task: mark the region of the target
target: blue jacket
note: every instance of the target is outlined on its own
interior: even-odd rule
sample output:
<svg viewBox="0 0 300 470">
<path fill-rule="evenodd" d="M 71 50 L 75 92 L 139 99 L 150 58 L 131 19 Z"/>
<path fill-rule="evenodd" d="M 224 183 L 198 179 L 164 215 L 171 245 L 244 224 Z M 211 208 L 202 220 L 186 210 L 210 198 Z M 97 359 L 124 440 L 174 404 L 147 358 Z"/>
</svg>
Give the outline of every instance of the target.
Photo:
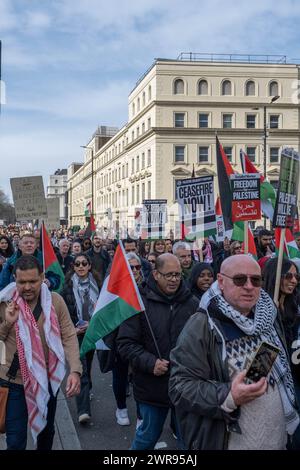
<svg viewBox="0 0 300 470">
<path fill-rule="evenodd" d="M 15 281 L 13 274 L 14 267 L 18 259 L 22 256 L 22 252 L 18 249 L 17 252 L 12 255 L 6 262 L 3 266 L 3 268 L 0 274 L 0 290 L 4 289 L 10 283 Z M 45 278 L 50 282 L 50 290 L 55 290 L 59 287 L 60 283 L 60 278 L 55 272 L 49 271 L 45 274 Z M 38 261 L 41 266 L 43 265 L 42 252 L 38 250 L 36 250 L 33 255 Z"/>
</svg>

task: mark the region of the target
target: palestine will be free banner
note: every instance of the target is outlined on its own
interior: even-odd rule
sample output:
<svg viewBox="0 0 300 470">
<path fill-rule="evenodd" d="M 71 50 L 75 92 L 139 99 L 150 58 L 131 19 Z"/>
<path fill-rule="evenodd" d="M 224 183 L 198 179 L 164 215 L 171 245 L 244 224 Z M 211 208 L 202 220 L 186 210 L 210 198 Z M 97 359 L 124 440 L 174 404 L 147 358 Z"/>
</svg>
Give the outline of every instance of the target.
<svg viewBox="0 0 300 470">
<path fill-rule="evenodd" d="M 260 174 L 256 173 L 251 174 L 246 174 L 238 175 L 236 174 L 230 175 L 232 192 L 232 222 L 259 220 L 261 217 L 260 185 Z"/>
<path fill-rule="evenodd" d="M 297 202 L 299 178 L 299 170 L 300 156 L 298 152 L 291 148 L 284 148 L 281 153 L 280 170 L 279 184 L 276 201 L 273 220 L 273 226 L 277 227 L 286 228 L 284 227 L 292 228 L 296 217 L 297 209 Z"/>
<path fill-rule="evenodd" d="M 214 200 L 214 185 L 213 176 L 203 176 L 205 177 L 177 180 L 176 183 L 176 194 L 178 203 L 180 208 L 181 222 L 184 232 L 185 237 L 189 239 L 212 235 L 216 234 L 216 220 Z"/>
</svg>

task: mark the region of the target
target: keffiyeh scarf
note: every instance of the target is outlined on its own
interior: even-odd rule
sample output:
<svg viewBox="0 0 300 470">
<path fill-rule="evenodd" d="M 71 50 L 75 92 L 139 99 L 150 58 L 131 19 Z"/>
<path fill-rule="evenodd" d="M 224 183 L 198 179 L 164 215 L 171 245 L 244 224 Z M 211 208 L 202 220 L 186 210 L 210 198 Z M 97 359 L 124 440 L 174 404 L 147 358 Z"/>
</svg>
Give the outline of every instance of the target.
<svg viewBox="0 0 300 470">
<path fill-rule="evenodd" d="M 65 365 L 65 356 L 60 334 L 60 330 L 56 313 L 52 301 L 52 297 L 50 292 L 46 285 L 42 283 L 41 292 L 41 300 L 42 312 L 44 316 L 44 322 L 43 326 L 46 342 L 49 348 L 48 365 L 48 372 L 47 369 L 43 347 L 38 326 L 36 321 L 30 308 L 23 298 L 18 294 L 15 283 L 11 283 L 0 293 L 0 301 L 14 300 L 19 308 L 19 316 L 15 325 L 17 349 L 21 373 L 23 381 L 25 395 L 28 412 L 28 421 L 35 444 L 38 434 L 44 429 L 47 423 L 47 407 L 50 396 L 49 391 L 49 382 L 50 382 L 53 394 L 55 396 L 65 375 L 66 370 Z"/>
<path fill-rule="evenodd" d="M 275 305 L 269 295 L 261 289 L 260 296 L 255 307 L 254 318 L 249 318 L 236 310 L 225 300 L 220 289 L 217 281 L 215 281 L 207 292 L 203 296 L 200 302 L 200 307 L 206 310 L 209 316 L 208 309 L 212 299 L 222 314 L 233 321 L 239 329 L 243 331 L 246 335 L 259 337 L 261 341 L 266 341 L 278 347 L 280 351 L 274 364 L 272 369 L 272 373 L 279 389 L 286 421 L 286 427 L 288 434 L 292 435 L 300 422 L 298 414 L 295 409 L 296 405 L 294 385 L 289 364 L 285 350 L 274 326 L 274 324 L 277 314 L 277 310 Z M 224 352 L 225 342 L 223 336 L 210 317 L 209 322 L 212 328 L 216 328 L 223 341 L 223 350 Z M 223 354 L 223 360 L 225 359 Z"/>
</svg>

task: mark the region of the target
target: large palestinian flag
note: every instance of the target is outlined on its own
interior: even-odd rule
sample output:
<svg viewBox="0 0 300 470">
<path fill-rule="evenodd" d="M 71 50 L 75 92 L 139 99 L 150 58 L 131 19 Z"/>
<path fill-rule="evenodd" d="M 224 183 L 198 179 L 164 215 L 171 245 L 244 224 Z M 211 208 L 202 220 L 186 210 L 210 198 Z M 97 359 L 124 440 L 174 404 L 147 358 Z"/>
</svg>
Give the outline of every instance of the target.
<svg viewBox="0 0 300 470">
<path fill-rule="evenodd" d="M 109 276 L 105 279 L 92 317 L 82 343 L 80 351 L 81 358 L 90 350 L 95 348 L 96 343 L 105 336 L 117 328 L 123 322 L 133 316 L 145 310 L 144 305 L 127 259 L 126 258 L 122 242 L 120 242 L 114 256 Z"/>
<path fill-rule="evenodd" d="M 232 239 L 238 241 L 242 243 L 244 250 L 245 232 L 245 226 L 244 222 L 235 222 L 233 231 L 232 235 Z M 248 253 L 252 255 L 254 257 L 253 258 L 257 260 L 257 252 L 253 234 L 250 227 L 248 225 Z"/>
<path fill-rule="evenodd" d="M 53 247 L 47 233 L 45 226 L 43 221 L 41 228 L 41 247 L 43 258 L 43 267 L 45 274 L 49 271 L 57 275 L 60 279 L 59 287 L 54 291 L 59 293 L 62 289 L 64 284 L 64 274 L 55 254 Z"/>
<path fill-rule="evenodd" d="M 294 236 L 289 228 L 286 228 L 285 235 L 284 248 L 284 252 L 287 257 L 292 259 L 293 258 L 300 258 L 300 250 L 299 250 L 296 242 Z M 277 255 L 279 251 L 280 239 L 281 230 L 283 229 L 277 227 L 276 229 L 275 227 L 275 243 L 276 249 Z"/>
</svg>

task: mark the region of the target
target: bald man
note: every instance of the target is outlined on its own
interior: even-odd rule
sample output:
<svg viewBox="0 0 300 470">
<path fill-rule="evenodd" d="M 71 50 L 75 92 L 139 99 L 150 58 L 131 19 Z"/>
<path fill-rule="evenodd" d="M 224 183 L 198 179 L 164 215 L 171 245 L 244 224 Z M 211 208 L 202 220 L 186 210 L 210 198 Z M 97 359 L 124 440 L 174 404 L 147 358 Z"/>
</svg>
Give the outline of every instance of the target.
<svg viewBox="0 0 300 470">
<path fill-rule="evenodd" d="M 259 265 L 255 260 L 247 255 L 236 255 L 228 258 L 223 262 L 217 280 L 201 299 L 200 310 L 187 323 L 180 336 L 176 347 L 171 353 L 171 375 L 169 383 L 169 394 L 174 405 L 185 447 L 194 450 L 211 449 L 250 450 L 285 449 L 288 435 L 292 436 L 299 423 L 299 418 L 295 400 L 295 393 L 286 351 L 285 339 L 277 315 L 277 310 L 272 300 L 261 288 L 262 279 Z M 247 368 L 263 341 L 279 349 L 280 353 L 270 371 L 255 382 L 251 382 L 246 377 Z"/>
<path fill-rule="evenodd" d="M 169 357 L 171 349 L 175 347 L 177 339 L 187 320 L 197 310 L 198 302 L 182 280 L 182 269 L 178 258 L 172 254 L 166 253 L 161 255 L 156 259 L 154 271 L 150 274 L 145 289 L 141 292 L 146 312 L 134 316 L 123 323 L 120 327 L 117 341 L 119 353 L 124 361 L 128 360 L 132 366 L 133 374 L 133 389 L 134 397 L 138 404 L 143 423 L 138 427 L 131 449 L 136 450 L 152 450 L 160 437 L 170 406 L 170 402 L 168 394 L 169 369 Z"/>
</svg>

